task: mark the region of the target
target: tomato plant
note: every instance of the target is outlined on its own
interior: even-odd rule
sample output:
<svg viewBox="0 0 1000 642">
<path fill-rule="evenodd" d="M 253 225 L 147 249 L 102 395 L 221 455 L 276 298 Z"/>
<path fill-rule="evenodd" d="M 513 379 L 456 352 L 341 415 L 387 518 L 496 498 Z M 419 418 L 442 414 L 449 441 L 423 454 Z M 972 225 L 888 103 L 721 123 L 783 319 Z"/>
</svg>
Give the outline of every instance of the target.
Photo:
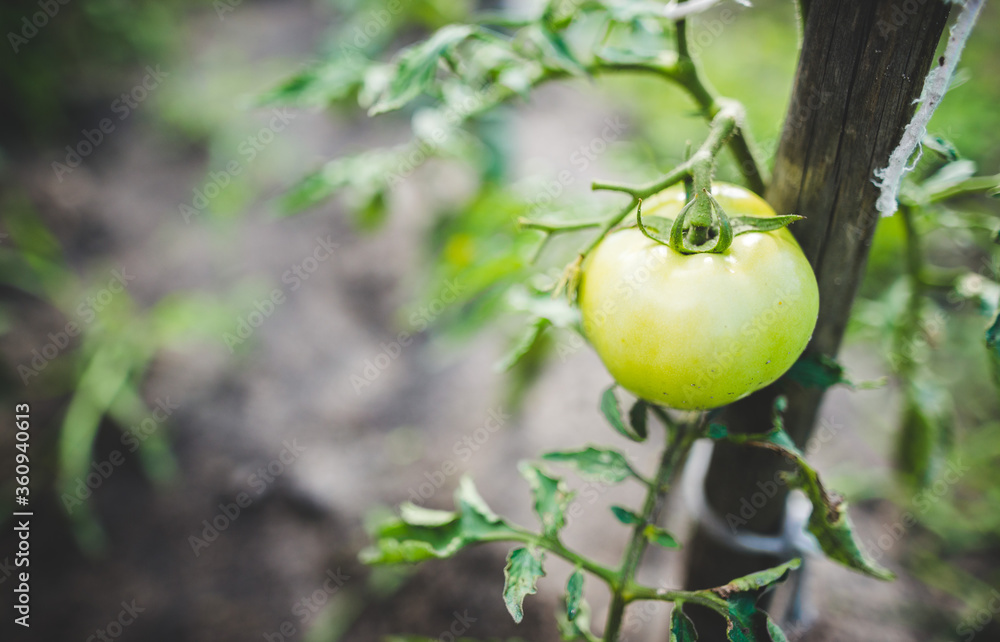
<svg viewBox="0 0 1000 642">
<path fill-rule="evenodd" d="M 413 140 L 397 147 L 334 160 L 298 184 L 283 202 L 291 210 L 306 208 L 344 187 L 352 191 L 362 220 L 383 207 L 403 165 L 408 173 L 430 157 L 458 158 L 481 166 L 483 188 L 466 213 L 442 220 L 438 229 L 455 229 L 454 241 L 485 224 L 479 205 L 500 202 L 516 212 L 520 235 L 513 242 L 510 227 L 499 223 L 479 236 L 481 247 L 502 250 L 459 263 L 452 252 L 441 252 L 444 275 L 466 274 L 472 284 L 462 304 L 489 310 L 505 294 L 531 316 L 525 333 L 502 362 L 508 369 L 538 357 L 551 330 L 584 334 L 614 378 L 599 401 L 603 415 L 618 433 L 639 443 L 647 440 L 653 423 L 665 429 L 665 445 L 653 472 L 643 472 L 618 450 L 590 445 L 547 453 L 520 467 L 531 491 L 540 529 L 526 528 L 494 513 L 466 477 L 456 489 L 454 510 L 433 510 L 407 503 L 377 526 L 362 559 L 373 564 L 395 564 L 449 557 L 474 543 L 513 542 L 504 573 L 503 599 L 514 621 L 522 621 L 525 596 L 535 593 L 549 555 L 572 564 L 558 620 L 564 639 L 595 640 L 583 588 L 586 576 L 607 584 L 611 595 L 602 639 L 618 640 L 626 608 L 635 601 L 671 601 L 671 642 L 698 639 L 685 608 L 703 607 L 724 623 L 728 640 L 779 641 L 786 638 L 757 599 L 801 564 L 792 554 L 775 565 L 709 589 L 677 590 L 642 585 L 635 577 L 647 546 L 678 547 L 678 540 L 658 524 L 665 497 L 696 441 L 714 440 L 777 454 L 786 467 L 785 483 L 806 495 L 813 509 L 805 524 L 795 524 L 796 552 L 806 552 L 805 540 L 845 567 L 885 581 L 894 577 L 867 555 L 854 534 L 843 498 L 827 489 L 785 427 L 786 396 L 767 396 L 768 417 L 754 416 L 753 429 L 734 429 L 733 418 L 718 411 L 789 374 L 801 391 L 846 381 L 834 358 L 845 324 L 828 323 L 820 352 L 808 353 L 821 304 L 832 293 L 846 316 L 853 295 L 855 268 L 863 265 L 866 228 L 855 234 L 852 227 L 868 213 L 849 212 L 845 221 L 826 210 L 818 220 L 824 232 L 836 232 L 837 249 L 853 259 L 847 278 L 816 278 L 813 267 L 836 252 L 797 243 L 786 226 L 815 213 L 770 206 L 759 197 L 769 191 L 769 174 L 751 134 L 743 105 L 714 91 L 689 46 L 689 20 L 717 2 L 667 3 L 550 1 L 531 17 L 489 13 L 440 28 L 386 64 L 344 59 L 351 77 L 329 89 L 321 69 L 293 78 L 268 99 L 309 104 L 326 90 L 332 101 L 352 92 L 372 116 L 413 107 Z M 646 184 L 595 181 L 591 188 L 629 197 L 612 213 L 543 207 L 495 187 L 503 163 L 482 158 L 506 143 L 485 115 L 551 81 L 639 73 L 671 82 L 686 92 L 708 123 L 708 134 L 679 163 Z M 639 484 L 646 493 L 640 508 L 612 507 L 613 517 L 632 530 L 619 565 L 611 569 L 566 546 L 561 535 L 575 493 L 548 466 L 568 465 L 585 478 Z M 912 147 L 936 102 L 928 99 L 882 172 L 884 203 L 911 198 L 911 192 L 898 190 Z M 928 81 L 931 88 L 947 86 L 963 42 L 982 3 L 970 0 L 960 13 L 955 34 Z M 865 122 L 843 127 L 844 114 L 823 112 L 839 138 L 813 155 L 823 161 L 845 147 L 860 157 L 862 144 L 850 138 Z M 813 102 L 799 96 L 785 123 L 786 131 L 796 130 L 830 99 L 820 91 Z M 915 68 L 926 75 L 947 11 L 936 11 L 940 24 L 920 32 L 925 41 Z M 718 159 L 729 152 L 745 188 L 715 181 Z M 801 2 L 802 16 L 839 16 L 836 3 Z M 817 179 L 792 163 L 785 163 L 782 187 Z M 996 187 L 993 178 L 967 175 L 960 190 L 982 192 Z M 901 127 L 913 112 L 909 98 L 887 107 Z M 538 263 L 559 251 L 560 278 L 551 278 Z M 819 162 L 823 179 L 850 173 L 849 163 L 828 166 Z M 573 254 L 550 240 L 586 236 Z M 876 175 L 866 169 L 858 181 L 870 189 Z M 832 188 L 804 195 L 833 201 Z M 619 386 L 638 397 L 625 409 Z M 561 179 L 547 195 L 556 198 L 568 182 Z M 872 28 L 868 15 L 847 22 Z M 814 46 L 809 55 L 820 56 L 830 48 Z M 799 406 L 796 419 L 815 414 Z M 822 395 L 810 392 L 813 412 Z M 851 12 L 875 11 L 861 2 Z M 857 91 L 877 91 L 874 80 Z M 830 73 L 831 82 L 852 74 Z M 867 93 L 855 102 L 870 107 Z M 828 74 L 800 74 L 807 80 Z"/>
</svg>

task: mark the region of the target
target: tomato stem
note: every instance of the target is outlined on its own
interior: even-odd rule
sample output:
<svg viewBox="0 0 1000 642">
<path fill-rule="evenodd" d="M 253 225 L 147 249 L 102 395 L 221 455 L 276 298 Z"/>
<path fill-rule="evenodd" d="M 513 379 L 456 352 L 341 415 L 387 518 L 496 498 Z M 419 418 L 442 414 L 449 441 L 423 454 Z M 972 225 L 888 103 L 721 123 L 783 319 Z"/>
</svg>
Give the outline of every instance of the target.
<svg viewBox="0 0 1000 642">
<path fill-rule="evenodd" d="M 635 524 L 618 573 L 617 581 L 611 585 L 613 593 L 603 640 L 607 642 L 615 642 L 618 638 L 626 605 L 635 599 L 651 599 L 647 596 L 656 592 L 634 584 L 634 577 L 649 542 L 645 533 L 646 526 L 657 522 L 676 471 L 681 467 L 695 441 L 703 434 L 708 413 L 701 412 L 695 421 L 679 424 L 667 433 L 667 442 L 652 484 L 647 492 L 641 514 L 641 520 Z"/>
</svg>

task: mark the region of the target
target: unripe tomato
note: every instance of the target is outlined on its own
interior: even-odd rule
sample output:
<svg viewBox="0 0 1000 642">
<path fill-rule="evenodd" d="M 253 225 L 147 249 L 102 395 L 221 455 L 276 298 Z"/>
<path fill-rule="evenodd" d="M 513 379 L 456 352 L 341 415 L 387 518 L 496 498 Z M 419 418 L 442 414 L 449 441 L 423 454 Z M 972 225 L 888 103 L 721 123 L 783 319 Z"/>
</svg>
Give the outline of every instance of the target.
<svg viewBox="0 0 1000 642">
<path fill-rule="evenodd" d="M 579 300 L 585 333 L 616 382 L 642 399 L 678 409 L 707 409 L 731 403 L 775 381 L 794 363 L 809 342 L 818 317 L 818 287 L 813 271 L 797 242 L 787 229 L 740 234 L 723 253 L 682 254 L 643 235 L 637 228 L 628 228 L 610 234 L 589 254 L 582 267 Z M 770 217 L 776 215 L 767 203 L 744 188 L 716 182 L 711 193 L 730 217 L 745 216 Z M 667 190 L 644 202 L 643 217 L 661 216 L 674 219 L 686 202 L 681 186 Z"/>
</svg>

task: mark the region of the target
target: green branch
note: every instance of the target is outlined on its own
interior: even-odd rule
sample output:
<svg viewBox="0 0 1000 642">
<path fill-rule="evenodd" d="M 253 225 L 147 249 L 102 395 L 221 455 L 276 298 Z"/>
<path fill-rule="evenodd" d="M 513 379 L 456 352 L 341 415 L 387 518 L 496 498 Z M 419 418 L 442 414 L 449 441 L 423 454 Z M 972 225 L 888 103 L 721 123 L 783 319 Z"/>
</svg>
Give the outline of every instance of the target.
<svg viewBox="0 0 1000 642">
<path fill-rule="evenodd" d="M 702 414 L 696 424 L 686 424 L 670 434 L 652 485 L 647 493 L 641 513 L 641 520 L 634 525 L 631 538 L 623 556 L 623 560 L 616 579 L 610 583 L 613 593 L 603 640 L 607 642 L 616 642 L 621 627 L 625 605 L 652 590 L 634 585 L 634 576 L 648 544 L 646 533 L 646 527 L 657 522 L 663 507 L 665 496 L 670 487 L 673 476 L 682 464 L 695 441 L 700 436 L 706 415 Z"/>
</svg>

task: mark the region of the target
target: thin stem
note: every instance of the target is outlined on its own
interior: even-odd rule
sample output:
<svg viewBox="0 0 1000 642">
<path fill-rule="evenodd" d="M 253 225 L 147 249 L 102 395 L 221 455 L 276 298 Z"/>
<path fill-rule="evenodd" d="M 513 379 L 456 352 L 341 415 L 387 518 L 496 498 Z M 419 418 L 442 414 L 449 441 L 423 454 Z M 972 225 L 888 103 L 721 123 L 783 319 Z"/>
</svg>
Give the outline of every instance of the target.
<svg viewBox="0 0 1000 642">
<path fill-rule="evenodd" d="M 599 227 L 605 223 L 605 219 L 586 220 L 565 222 L 554 222 L 536 221 L 523 218 L 519 218 L 518 225 L 524 229 L 534 229 L 552 233 L 580 230 Z"/>
<path fill-rule="evenodd" d="M 900 325 L 896 332 L 894 346 L 897 357 L 895 370 L 902 379 L 907 380 L 911 378 L 915 365 L 915 356 L 913 352 L 912 338 L 919 333 L 921 311 L 924 293 L 922 278 L 923 266 L 923 255 L 911 208 L 901 203 L 899 211 L 902 218 L 905 232 L 906 266 L 907 278 L 910 288 L 909 296 Z"/>
<path fill-rule="evenodd" d="M 737 131 L 744 114 L 742 106 L 734 101 L 727 101 L 712 121 L 709 134 L 694 155 L 689 158 L 659 179 L 645 185 L 631 186 L 625 184 L 594 182 L 591 188 L 595 190 L 611 190 L 629 194 L 633 197 L 628 205 L 615 215 L 606 220 L 598 236 L 581 252 L 581 256 L 585 256 L 596 247 L 613 228 L 617 225 L 643 200 L 683 180 L 689 176 L 693 177 L 696 191 L 709 188 L 715 159 L 724 144 Z M 706 208 L 711 206 L 708 200 L 704 199 Z M 707 211 L 708 220 L 711 221 L 711 212 Z"/>
<path fill-rule="evenodd" d="M 714 610 L 725 617 L 729 618 L 728 605 L 724 600 L 707 591 L 694 591 L 655 589 L 643 586 L 634 586 L 629 593 L 629 601 L 665 601 L 679 603 L 684 602 L 698 604 Z"/>
<path fill-rule="evenodd" d="M 638 204 L 639 198 L 633 197 L 628 205 L 620 210 L 620 211 L 605 221 L 598 236 L 585 247 L 579 256 L 584 257 L 592 251 L 608 233 L 624 219 Z"/>
<path fill-rule="evenodd" d="M 700 434 L 704 421 L 704 414 L 697 425 L 691 424 L 683 425 L 668 436 L 668 442 L 663 454 L 652 486 L 647 493 L 641 513 L 642 520 L 634 526 L 631 538 L 623 556 L 623 561 L 617 578 L 611 584 L 613 595 L 604 635 L 604 642 L 616 642 L 620 630 L 625 607 L 628 602 L 635 599 L 633 591 L 638 590 L 634 583 L 634 577 L 648 544 L 645 532 L 646 526 L 657 522 L 664 504 L 664 500 L 674 474 L 686 457 L 691 447 Z"/>
<path fill-rule="evenodd" d="M 494 537 L 485 537 L 480 541 L 512 541 L 537 546 L 579 567 L 600 578 L 609 585 L 613 585 L 616 581 L 617 575 L 616 571 L 592 561 L 567 548 L 556 538 L 545 537 L 517 526 L 511 526 L 511 532 L 500 534 Z"/>
<path fill-rule="evenodd" d="M 655 63 L 621 63 L 598 58 L 588 69 L 591 74 L 630 72 L 655 74 L 677 84 L 689 94 L 707 119 L 711 120 L 720 112 L 727 103 L 735 102 L 728 98 L 720 97 L 705 79 L 697 63 L 690 57 L 671 56 L 665 54 Z M 769 178 L 766 168 L 758 158 L 755 141 L 741 123 L 736 127 L 729 143 L 729 147 L 735 158 L 739 170 L 750 189 L 758 194 L 763 195 Z"/>
</svg>

